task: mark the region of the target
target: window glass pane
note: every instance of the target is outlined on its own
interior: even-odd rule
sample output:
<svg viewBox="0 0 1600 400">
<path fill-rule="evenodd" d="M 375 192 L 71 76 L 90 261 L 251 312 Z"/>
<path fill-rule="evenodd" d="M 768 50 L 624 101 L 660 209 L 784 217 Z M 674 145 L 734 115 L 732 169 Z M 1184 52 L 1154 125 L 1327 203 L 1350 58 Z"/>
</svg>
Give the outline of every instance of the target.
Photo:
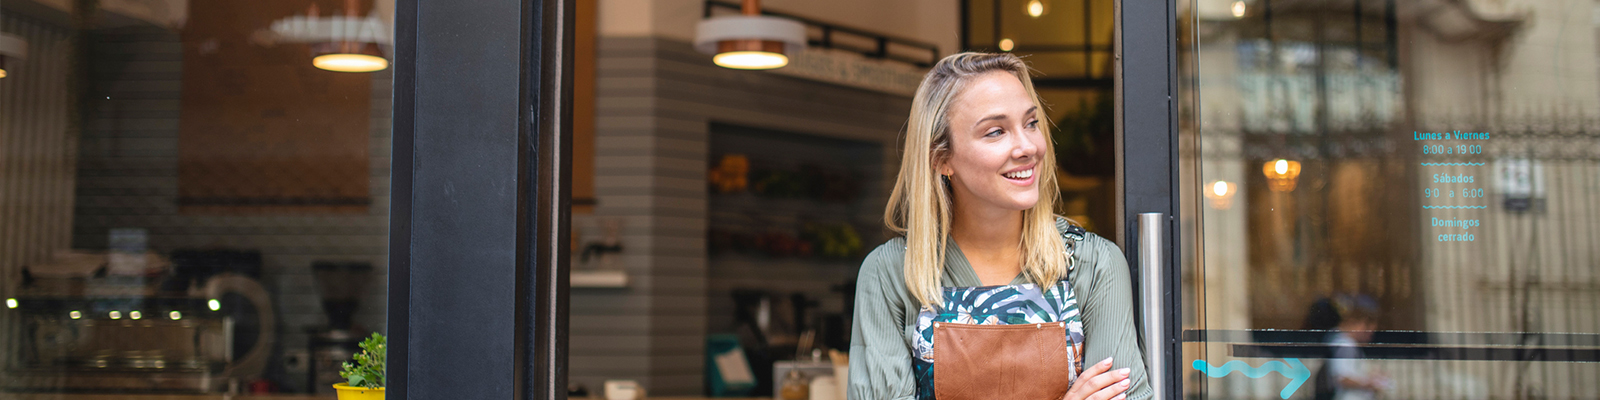
<svg viewBox="0 0 1600 400">
<path fill-rule="evenodd" d="M 1185 197 L 1193 216 L 1185 225 L 1196 240 L 1185 264 L 1185 394 L 1205 398 L 1592 398 L 1600 394 L 1595 354 L 1600 348 L 1596 254 L 1593 244 L 1600 222 L 1594 198 L 1600 194 L 1600 32 L 1593 1 L 1460 2 L 1428 6 L 1418 2 L 1374 0 L 1309 2 L 1196 0 L 1180 2 L 1184 33 L 1181 37 L 1182 134 L 1185 139 Z M 1227 372 L 1236 360 L 1251 369 L 1281 368 L 1260 378 Z"/>
<path fill-rule="evenodd" d="M 363 336 L 384 331 L 389 197 L 391 0 L 38 2 L 6 0 L 0 19 L 0 58 L 5 72 L 0 81 L 0 290 L 8 307 L 0 310 L 0 393 L 74 393 L 57 397 L 142 394 L 296 394 L 331 398 L 341 364 L 350 360 Z"/>
</svg>

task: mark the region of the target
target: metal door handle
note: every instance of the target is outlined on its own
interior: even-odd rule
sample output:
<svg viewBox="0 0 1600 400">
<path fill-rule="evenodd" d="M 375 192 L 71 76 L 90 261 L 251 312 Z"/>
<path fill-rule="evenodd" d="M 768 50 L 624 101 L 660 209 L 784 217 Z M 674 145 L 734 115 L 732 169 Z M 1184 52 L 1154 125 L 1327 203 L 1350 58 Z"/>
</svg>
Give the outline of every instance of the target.
<svg viewBox="0 0 1600 400">
<path fill-rule="evenodd" d="M 1165 331 L 1162 307 L 1165 303 L 1163 285 L 1165 273 L 1163 252 L 1166 250 L 1163 242 L 1166 218 L 1163 213 L 1140 213 L 1138 217 L 1139 235 L 1138 251 L 1142 305 L 1141 316 L 1143 323 L 1141 335 L 1145 344 L 1145 362 L 1147 369 L 1147 380 L 1152 391 L 1152 399 L 1166 399 L 1165 393 L 1166 371 L 1164 352 L 1165 344 L 1161 334 Z"/>
</svg>

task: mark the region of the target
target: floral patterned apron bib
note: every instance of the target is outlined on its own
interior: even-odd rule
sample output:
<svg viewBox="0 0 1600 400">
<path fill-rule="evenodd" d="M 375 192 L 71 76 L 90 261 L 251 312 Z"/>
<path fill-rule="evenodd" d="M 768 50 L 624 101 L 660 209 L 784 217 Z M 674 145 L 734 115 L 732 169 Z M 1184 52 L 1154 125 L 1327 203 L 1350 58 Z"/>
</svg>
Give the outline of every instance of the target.
<svg viewBox="0 0 1600 400">
<path fill-rule="evenodd" d="M 1066 325 L 1068 352 L 1071 358 L 1067 370 L 1057 372 L 1066 375 L 1071 379 L 1076 377 L 1082 369 L 1083 333 L 1079 307 L 1068 283 L 1063 280 L 1046 290 L 1040 290 L 1037 285 L 1029 284 L 976 287 L 951 287 L 943 289 L 944 307 L 937 311 L 925 310 L 919 313 L 914 347 L 913 368 L 917 384 L 917 399 L 922 400 L 934 400 L 934 323 L 945 323 L 987 325 L 1019 325 L 1062 322 Z"/>
<path fill-rule="evenodd" d="M 934 400 L 934 324 L 941 323 L 988 325 L 1016 325 L 1063 322 L 1066 326 L 1069 360 L 1067 370 L 1058 372 L 1074 379 L 1081 373 L 1083 366 L 1083 326 L 1076 298 L 1068 281 L 1064 279 L 1044 290 L 1032 283 L 1012 285 L 943 288 L 942 307 L 937 310 L 925 308 L 918 314 L 912 361 L 918 400 Z M 1066 246 L 1068 259 L 1075 264 L 1076 260 L 1072 258 L 1077 242 L 1082 241 L 1086 233 L 1081 227 L 1071 226 L 1062 235 Z"/>
</svg>

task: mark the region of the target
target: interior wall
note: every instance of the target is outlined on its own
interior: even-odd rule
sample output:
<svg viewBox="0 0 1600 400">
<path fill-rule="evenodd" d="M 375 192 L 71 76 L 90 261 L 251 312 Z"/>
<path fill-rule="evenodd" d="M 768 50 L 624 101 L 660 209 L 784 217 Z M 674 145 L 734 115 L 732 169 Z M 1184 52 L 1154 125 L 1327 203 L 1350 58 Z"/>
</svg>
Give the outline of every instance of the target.
<svg viewBox="0 0 1600 400">
<path fill-rule="evenodd" d="M 190 4 L 193 17 L 181 30 L 183 54 L 179 131 L 179 202 L 183 212 L 231 214 L 310 213 L 314 212 L 362 214 L 367 210 L 370 121 L 366 118 L 375 102 L 370 99 L 372 80 L 369 73 L 333 73 L 309 67 L 313 57 L 305 45 L 291 44 L 265 46 L 251 44 L 257 28 L 272 25 L 277 19 L 330 3 L 310 0 L 282 0 L 267 2 L 201 1 Z M 351 1 L 359 9 L 371 9 L 371 1 Z"/>
<path fill-rule="evenodd" d="M 572 293 L 570 380 L 596 391 L 606 379 L 636 379 L 655 395 L 697 395 L 703 392 L 704 347 L 712 310 L 732 309 L 716 303 L 732 301 L 712 293 L 726 290 L 713 275 L 707 256 L 708 195 L 706 175 L 710 165 L 710 126 L 713 122 L 803 134 L 873 142 L 883 145 L 883 176 L 892 176 L 898 161 L 898 133 L 909 111 L 910 98 L 766 72 L 738 71 L 715 67 L 708 56 L 694 51 L 691 45 L 705 6 L 705 0 L 598 0 L 598 41 L 594 157 L 595 213 L 573 219 L 579 249 L 599 239 L 606 224 L 620 224 L 622 249 L 615 266 L 628 272 L 629 286 L 622 289 L 574 289 Z M 958 50 L 960 3 L 955 0 L 770 0 L 762 2 L 763 9 L 935 44 L 943 56 Z M 868 250 L 879 243 L 877 232 L 863 232 Z M 573 270 L 606 267 L 574 259 Z M 854 276 L 854 265 L 842 275 Z"/>
<path fill-rule="evenodd" d="M 0 226 L 0 294 L 15 290 L 19 267 L 48 260 L 54 252 L 68 248 L 70 241 L 78 139 L 71 120 L 75 97 L 70 89 L 70 32 L 67 28 L 8 13 L 0 23 L 0 32 L 17 35 L 29 42 L 29 58 L 8 64 L 8 77 L 0 80 L 0 221 L 5 221 Z"/>
<path fill-rule="evenodd" d="M 706 242 L 708 213 L 707 175 L 710 165 L 710 126 L 712 122 L 883 144 L 884 176 L 891 176 L 898 162 L 897 135 L 909 111 L 910 98 L 856 89 L 780 75 L 720 68 L 685 42 L 671 39 L 603 37 L 599 39 L 596 147 L 596 194 L 599 201 L 593 216 L 574 216 L 575 235 L 585 244 L 599 240 L 601 230 L 591 228 L 611 222 L 620 224 L 622 250 L 614 265 L 574 261 L 572 269 L 617 268 L 628 273 L 629 286 L 619 289 L 573 288 L 571 296 L 570 380 L 596 391 L 606 379 L 636 379 L 654 395 L 698 395 L 702 391 L 709 302 L 729 300 L 711 297 Z M 869 249 L 879 243 L 864 243 Z"/>
</svg>

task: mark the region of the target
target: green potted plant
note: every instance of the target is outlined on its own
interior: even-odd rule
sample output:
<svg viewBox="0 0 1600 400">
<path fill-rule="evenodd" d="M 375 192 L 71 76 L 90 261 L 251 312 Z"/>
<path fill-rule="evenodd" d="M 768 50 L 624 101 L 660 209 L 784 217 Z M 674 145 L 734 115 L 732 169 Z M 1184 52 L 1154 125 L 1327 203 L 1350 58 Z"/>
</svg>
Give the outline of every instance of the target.
<svg viewBox="0 0 1600 400">
<path fill-rule="evenodd" d="M 381 334 L 373 333 L 371 337 L 363 340 L 360 344 L 361 352 L 353 356 L 354 364 L 348 362 L 344 363 L 340 376 L 346 379 L 345 383 L 333 385 L 337 392 L 337 399 L 342 400 L 384 400 L 384 388 L 386 381 L 385 363 L 386 359 L 386 338 Z"/>
</svg>

